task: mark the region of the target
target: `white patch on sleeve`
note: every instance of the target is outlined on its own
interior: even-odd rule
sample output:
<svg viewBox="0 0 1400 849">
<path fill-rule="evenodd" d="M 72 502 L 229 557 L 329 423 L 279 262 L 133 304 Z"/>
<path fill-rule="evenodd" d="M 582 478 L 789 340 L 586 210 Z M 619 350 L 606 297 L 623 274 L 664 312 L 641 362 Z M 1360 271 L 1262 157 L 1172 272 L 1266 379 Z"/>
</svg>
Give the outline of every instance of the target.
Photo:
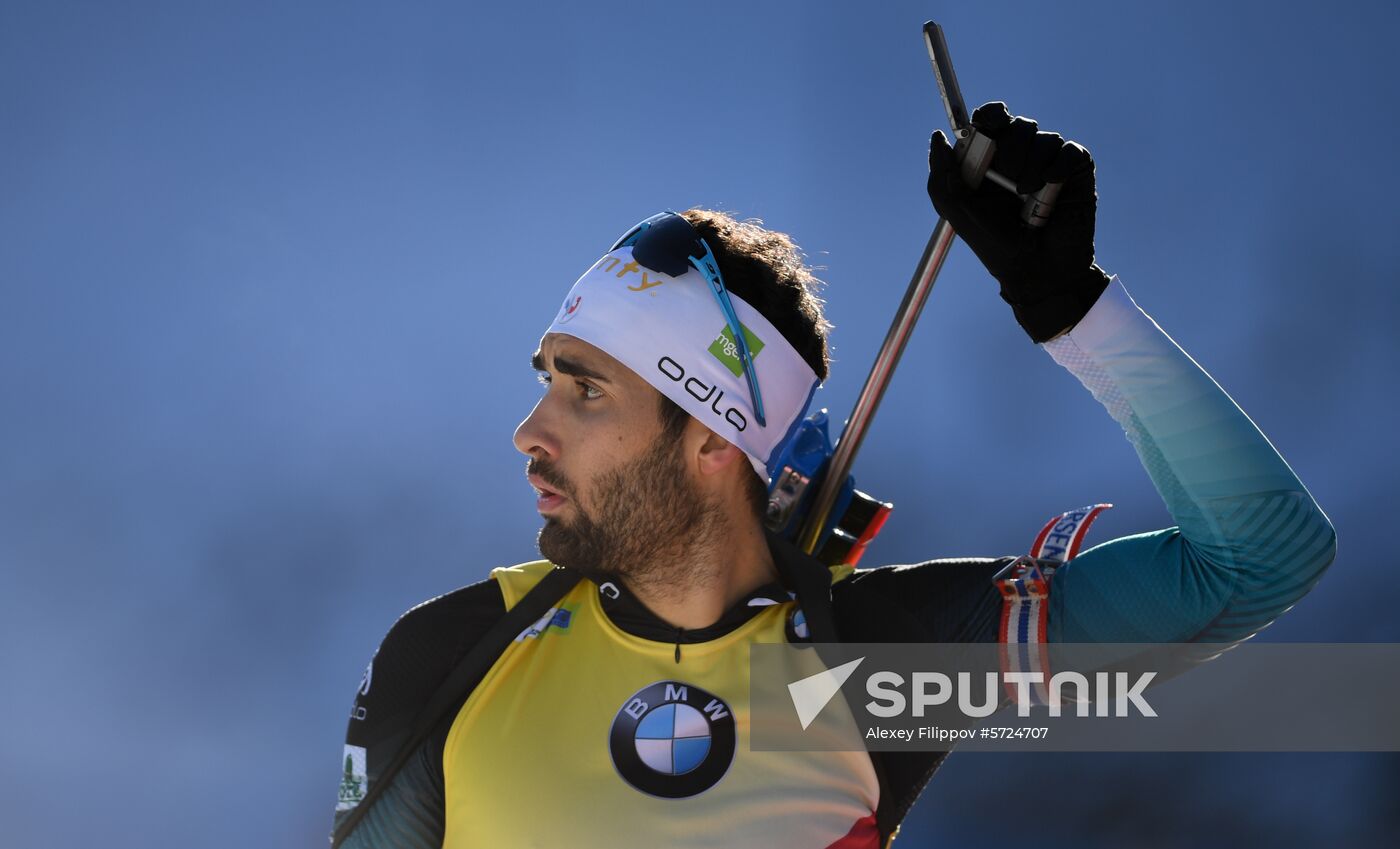
<svg viewBox="0 0 1400 849">
<path fill-rule="evenodd" d="M 346 811 L 352 809 L 362 801 L 368 791 L 368 783 L 365 748 L 346 744 L 344 750 L 343 768 L 336 811 Z"/>
</svg>

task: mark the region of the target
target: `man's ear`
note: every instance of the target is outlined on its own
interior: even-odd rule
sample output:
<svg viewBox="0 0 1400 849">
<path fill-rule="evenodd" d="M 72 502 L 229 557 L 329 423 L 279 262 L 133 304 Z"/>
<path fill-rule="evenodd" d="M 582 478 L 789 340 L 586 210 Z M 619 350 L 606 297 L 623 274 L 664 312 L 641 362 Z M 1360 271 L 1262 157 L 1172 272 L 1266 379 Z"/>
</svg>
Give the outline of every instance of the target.
<svg viewBox="0 0 1400 849">
<path fill-rule="evenodd" d="M 696 432 L 688 435 L 696 446 L 694 455 L 700 475 L 705 476 L 718 474 L 740 462 L 747 463 L 746 455 L 737 447 L 708 429 L 696 419 L 692 418 L 688 425 L 688 429 L 694 428 Z"/>
</svg>

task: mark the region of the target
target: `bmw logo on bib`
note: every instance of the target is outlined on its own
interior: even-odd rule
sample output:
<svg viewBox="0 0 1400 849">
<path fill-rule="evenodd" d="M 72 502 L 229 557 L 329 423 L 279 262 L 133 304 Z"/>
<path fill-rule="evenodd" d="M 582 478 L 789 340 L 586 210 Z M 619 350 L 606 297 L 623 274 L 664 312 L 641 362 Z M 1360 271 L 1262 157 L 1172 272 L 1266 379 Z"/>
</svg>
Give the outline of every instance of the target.
<svg viewBox="0 0 1400 849">
<path fill-rule="evenodd" d="M 729 706 L 717 697 L 692 685 L 676 681 L 660 681 L 641 689 L 626 701 L 614 717 L 609 739 L 611 756 L 618 773 L 634 788 L 651 795 L 666 798 L 685 798 L 699 794 L 720 782 L 732 762 L 736 745 L 735 721 Z"/>
</svg>

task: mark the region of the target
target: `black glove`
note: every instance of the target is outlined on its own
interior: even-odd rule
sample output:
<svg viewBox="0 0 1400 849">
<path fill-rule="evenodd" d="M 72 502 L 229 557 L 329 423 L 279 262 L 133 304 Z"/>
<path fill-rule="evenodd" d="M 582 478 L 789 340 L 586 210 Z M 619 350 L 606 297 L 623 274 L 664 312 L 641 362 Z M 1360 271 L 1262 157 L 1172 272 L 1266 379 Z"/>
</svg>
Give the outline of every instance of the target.
<svg viewBox="0 0 1400 849">
<path fill-rule="evenodd" d="M 1030 195 L 1048 182 L 1063 183 L 1049 220 L 1043 227 L 1031 228 L 1021 220 L 1022 200 L 985 179 L 975 192 L 962 181 L 955 154 L 941 131 L 936 131 L 931 138 L 928 192 L 937 212 L 947 220 L 1001 285 L 1001 297 L 1012 307 L 1016 320 L 1037 344 L 1046 341 L 1079 323 L 1106 287 L 1110 278 L 1095 264 L 1093 243 L 1096 203 L 1093 161 L 1087 149 L 1054 133 L 1039 132 L 1035 121 L 1021 117 L 1012 118 L 1003 102 L 992 102 L 979 107 L 970 119 L 975 128 L 997 143 L 991 168 L 1016 183 L 1019 192 Z"/>
</svg>

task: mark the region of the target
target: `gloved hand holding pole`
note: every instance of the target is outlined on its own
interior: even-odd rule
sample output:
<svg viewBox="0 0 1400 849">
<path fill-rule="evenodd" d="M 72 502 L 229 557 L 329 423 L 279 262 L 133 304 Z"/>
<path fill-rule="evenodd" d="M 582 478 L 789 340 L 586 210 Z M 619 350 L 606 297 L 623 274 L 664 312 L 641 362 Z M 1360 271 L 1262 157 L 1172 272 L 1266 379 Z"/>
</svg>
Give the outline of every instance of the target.
<svg viewBox="0 0 1400 849">
<path fill-rule="evenodd" d="M 1035 343 L 1045 342 L 1073 326 L 1087 313 L 1108 284 L 1109 278 L 1094 262 L 1093 240 L 1096 212 L 1094 163 L 1087 149 L 1054 133 L 1040 131 L 1034 119 L 1012 116 L 1004 103 L 991 101 L 968 116 L 940 26 L 930 21 L 924 25 L 925 39 L 956 141 L 952 148 L 941 132 L 934 132 L 930 145 L 929 196 L 940 215 L 950 223 L 1001 285 L 1001 297 L 1012 306 L 1016 319 Z M 984 180 L 1011 193 L 984 186 Z"/>
<path fill-rule="evenodd" d="M 1017 320 L 1035 343 L 1045 342 L 1074 326 L 1087 312 L 1108 284 L 1108 276 L 1094 263 L 1093 240 L 1096 206 L 1093 161 L 1086 149 L 1053 133 L 1040 132 L 1034 120 L 1012 116 L 1002 102 L 987 103 L 968 116 L 941 27 L 931 21 L 924 25 L 925 41 L 955 138 L 953 147 L 940 130 L 931 138 L 928 193 L 940 217 L 841 437 L 797 539 L 803 549 L 814 552 L 862 441 L 957 232 L 1001 285 L 1001 297 L 1011 305 Z"/>
<path fill-rule="evenodd" d="M 970 119 L 960 90 L 942 28 L 930 20 L 924 24 L 925 41 L 956 143 L 955 151 L 963 183 L 971 190 L 977 190 L 984 179 L 1016 195 L 1023 201 L 1022 218 L 1029 227 L 1043 227 L 1048 221 L 1061 186 L 1060 182 L 1045 182 L 1034 190 L 1024 191 L 1013 181 L 990 167 L 996 152 L 996 141 L 989 135 L 979 131 L 975 121 Z"/>
</svg>

